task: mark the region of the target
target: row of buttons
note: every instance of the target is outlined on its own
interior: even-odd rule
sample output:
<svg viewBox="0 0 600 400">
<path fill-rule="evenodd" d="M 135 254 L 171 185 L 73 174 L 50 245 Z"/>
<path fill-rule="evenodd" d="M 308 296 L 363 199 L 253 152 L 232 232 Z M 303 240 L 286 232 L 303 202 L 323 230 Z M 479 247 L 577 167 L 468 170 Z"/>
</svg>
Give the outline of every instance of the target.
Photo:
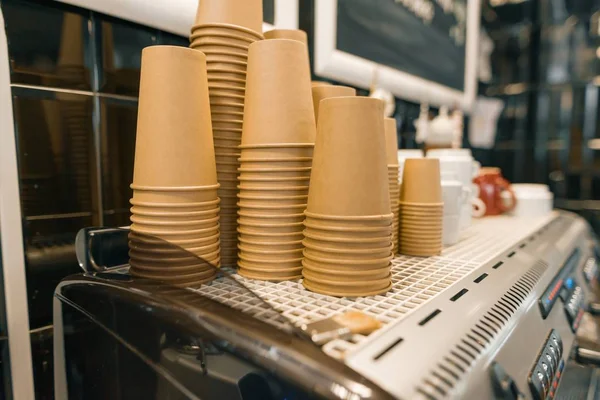
<svg viewBox="0 0 600 400">
<path fill-rule="evenodd" d="M 562 363 L 562 354 L 563 348 L 561 339 L 557 332 L 553 330 L 550 334 L 539 356 L 536 364 L 530 373 L 529 380 L 530 387 L 534 398 L 539 400 L 544 399 L 552 393 L 552 395 L 562 372 L 563 361 Z"/>
<path fill-rule="evenodd" d="M 584 294 L 582 289 L 580 286 L 576 286 L 572 291 L 570 295 L 565 300 L 565 309 L 567 316 L 567 318 L 574 333 L 577 329 L 583 312 Z"/>
</svg>

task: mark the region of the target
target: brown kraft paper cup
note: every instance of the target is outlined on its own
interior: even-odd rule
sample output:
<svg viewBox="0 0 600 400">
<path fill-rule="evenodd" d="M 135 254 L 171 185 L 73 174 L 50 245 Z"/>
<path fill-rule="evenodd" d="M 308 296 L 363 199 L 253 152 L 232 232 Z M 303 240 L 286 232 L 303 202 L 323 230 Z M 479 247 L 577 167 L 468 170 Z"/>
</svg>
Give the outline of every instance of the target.
<svg viewBox="0 0 600 400">
<path fill-rule="evenodd" d="M 253 43 L 249 50 L 246 98 L 242 144 L 249 145 L 280 143 L 314 143 L 316 131 L 310 85 L 310 70 L 306 59 L 307 55 L 306 48 L 303 44 L 294 40 L 274 39 Z"/>
<path fill-rule="evenodd" d="M 320 104 L 319 129 L 315 146 L 307 212 L 324 215 L 350 216 L 391 215 L 386 159 L 385 138 L 383 123 L 383 102 L 377 99 L 364 97 L 337 97 L 322 100 Z"/>
<path fill-rule="evenodd" d="M 324 85 L 312 86 L 313 108 L 314 106 L 315 121 L 318 122 L 318 113 L 319 107 L 321 100 L 326 98 L 337 97 L 341 97 L 356 96 L 356 90 L 353 88 L 344 86 Z"/>
<path fill-rule="evenodd" d="M 199 4 L 196 15 L 195 21 L 195 25 L 220 23 L 243 27 L 258 33 L 262 32 L 263 14 L 263 4 L 262 0 L 201 0 Z"/>
<path fill-rule="evenodd" d="M 173 46 L 153 46 L 143 49 L 134 170 L 133 184 L 143 186 L 203 186 L 217 184 L 214 156 L 205 57 L 203 53 L 194 50 Z"/>
<path fill-rule="evenodd" d="M 443 202 L 442 196 L 439 159 L 430 158 L 424 158 L 422 159 L 407 159 L 404 164 L 400 198 L 403 203 L 421 203 L 438 204 Z"/>
</svg>

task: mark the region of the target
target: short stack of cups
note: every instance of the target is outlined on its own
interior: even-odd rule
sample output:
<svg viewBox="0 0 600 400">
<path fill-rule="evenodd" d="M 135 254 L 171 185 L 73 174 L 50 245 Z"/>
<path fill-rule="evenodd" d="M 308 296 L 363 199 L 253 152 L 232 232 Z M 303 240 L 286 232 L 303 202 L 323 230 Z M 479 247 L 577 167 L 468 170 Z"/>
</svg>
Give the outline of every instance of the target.
<svg viewBox="0 0 600 400">
<path fill-rule="evenodd" d="M 154 46 L 143 49 L 134 170 L 130 243 L 130 273 L 134 276 L 162 281 L 179 286 L 196 286 L 209 281 L 213 278 L 220 261 L 218 184 L 213 146 L 206 68 L 205 54 L 190 49 L 172 46 Z"/>
<path fill-rule="evenodd" d="M 401 254 L 413 256 L 430 256 L 439 255 L 442 250 L 443 206 L 439 160 L 424 158 L 420 159 L 405 159 L 400 198 L 400 222 L 399 249 Z"/>
<path fill-rule="evenodd" d="M 207 62 L 209 92 L 218 180 L 220 184 L 219 195 L 221 202 L 220 222 L 221 226 L 221 261 L 224 266 L 235 266 L 237 261 L 237 215 L 238 173 L 240 152 L 238 147 L 241 143 L 242 127 L 243 122 L 249 46 L 253 43 L 262 40 L 262 0 L 202 0 L 199 4 L 195 25 L 191 28 L 190 47 L 206 54 Z"/>
<path fill-rule="evenodd" d="M 391 118 L 385 118 L 384 122 L 385 130 L 387 159 L 388 175 L 390 198 L 390 203 L 394 217 L 393 218 L 392 235 L 393 253 L 397 255 L 399 248 L 399 201 L 400 197 L 398 156 L 397 155 L 398 150 L 397 127 L 397 123 L 395 119 Z"/>
<path fill-rule="evenodd" d="M 246 106 L 244 117 L 239 174 L 238 264 L 239 274 L 248 278 L 275 281 L 301 278 L 302 266 L 302 236 L 304 213 L 307 202 L 314 144 L 316 132 L 311 93 L 309 65 L 307 61 L 308 54 L 304 44 L 295 40 L 274 39 L 258 42 L 250 46 Z"/>
<path fill-rule="evenodd" d="M 351 297 L 381 294 L 391 289 L 392 221 L 386 164 L 386 148 L 383 115 L 383 102 L 377 99 L 364 97 L 335 97 L 322 100 L 320 104 L 317 139 L 315 147 L 308 202 L 304 224 L 303 285 L 309 290 L 326 295 Z"/>
</svg>

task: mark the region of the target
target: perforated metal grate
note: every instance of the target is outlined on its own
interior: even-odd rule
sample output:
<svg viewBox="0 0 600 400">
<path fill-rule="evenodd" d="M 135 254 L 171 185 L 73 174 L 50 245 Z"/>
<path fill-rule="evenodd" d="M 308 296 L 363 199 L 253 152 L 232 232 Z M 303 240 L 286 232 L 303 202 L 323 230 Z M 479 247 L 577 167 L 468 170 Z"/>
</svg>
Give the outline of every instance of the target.
<svg viewBox="0 0 600 400">
<path fill-rule="evenodd" d="M 392 276 L 393 288 L 384 295 L 355 298 L 339 298 L 313 293 L 303 288 L 301 281 L 288 281 L 276 283 L 252 280 L 234 274 L 233 277 L 271 305 L 298 326 L 319 320 L 350 310 L 359 310 L 373 316 L 385 324 L 398 320 L 439 294 L 450 286 L 503 252 L 514 247 L 551 221 L 557 215 L 553 214 L 547 217 L 535 219 L 522 219 L 511 217 L 493 217 L 474 221 L 473 225 L 462 233 L 460 241 L 456 245 L 446 248 L 440 256 L 426 258 L 403 256 L 396 257 L 393 261 Z M 196 290 L 202 294 L 273 324 L 280 323 L 255 297 L 229 280 L 221 278 L 208 285 Z M 338 356 L 367 338 L 355 334 L 351 341 L 336 341 L 325 346 L 324 350 L 333 356 Z"/>
</svg>

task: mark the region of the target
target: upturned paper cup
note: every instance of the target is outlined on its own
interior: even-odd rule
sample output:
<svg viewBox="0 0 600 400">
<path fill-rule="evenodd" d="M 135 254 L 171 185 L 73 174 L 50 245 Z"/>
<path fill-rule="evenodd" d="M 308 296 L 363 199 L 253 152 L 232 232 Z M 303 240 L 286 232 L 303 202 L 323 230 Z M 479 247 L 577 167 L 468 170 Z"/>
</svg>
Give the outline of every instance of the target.
<svg viewBox="0 0 600 400">
<path fill-rule="evenodd" d="M 425 204 L 430 203 L 436 204 L 443 203 L 441 184 L 439 159 L 424 158 L 422 159 L 407 159 L 404 164 L 403 175 L 401 189 L 401 201 L 405 203 L 421 203 Z"/>
<path fill-rule="evenodd" d="M 192 220 L 201 220 L 210 219 L 218 216 L 220 208 L 216 208 L 212 210 L 200 211 L 185 213 L 178 213 L 162 211 L 150 212 L 144 211 L 140 211 L 135 207 L 131 207 L 132 217 L 141 218 L 150 221 L 154 221 L 159 223 L 163 221 L 171 221 L 176 223 L 181 222 L 186 222 Z"/>
<path fill-rule="evenodd" d="M 294 242 L 302 241 L 304 237 L 301 233 L 286 234 L 274 233 L 265 232 L 260 234 L 256 233 L 251 234 L 247 233 L 243 233 L 246 231 L 242 227 L 238 227 L 238 240 L 241 241 L 245 240 L 251 242 L 263 242 L 267 243 Z"/>
<path fill-rule="evenodd" d="M 334 270 L 320 267 L 305 260 L 302 265 L 308 273 L 305 276 L 310 279 L 312 278 L 317 280 L 322 279 L 328 280 L 333 279 L 341 281 L 352 281 L 369 280 L 382 279 L 388 277 L 390 274 L 391 269 L 389 266 L 382 268 L 367 270 L 351 270 L 347 269 L 339 270 Z"/>
<path fill-rule="evenodd" d="M 281 272 L 273 272 L 271 271 L 265 272 L 249 270 L 246 268 L 240 267 L 238 273 L 243 277 L 251 279 L 278 282 L 286 280 L 294 280 L 299 279 L 303 276 L 299 273 L 301 272 L 301 268 L 291 269 L 289 271 Z"/>
<path fill-rule="evenodd" d="M 285 212 L 297 213 L 301 213 L 305 210 L 306 204 L 302 203 L 293 203 L 291 204 L 281 203 L 275 200 L 266 201 L 256 200 L 240 200 L 237 204 L 240 209 L 254 210 L 269 214 Z"/>
<path fill-rule="evenodd" d="M 279 143 L 314 143 L 316 131 L 310 85 L 310 70 L 306 59 L 307 55 L 306 48 L 303 44 L 294 40 L 274 39 L 253 43 L 249 50 L 245 113 L 244 118 L 244 131 L 242 138 L 242 145 L 253 145 Z"/>
<path fill-rule="evenodd" d="M 323 215 L 352 216 L 386 215 L 391 214 L 387 173 L 385 141 L 383 122 L 383 102 L 377 99 L 364 97 L 337 97 L 322 100 L 320 104 L 319 129 L 315 146 L 307 211 Z"/>
<path fill-rule="evenodd" d="M 302 259 L 300 258 L 285 260 L 268 260 L 256 259 L 245 255 L 240 253 L 238 257 L 244 264 L 256 266 L 254 267 L 259 268 L 271 268 L 269 267 L 278 268 L 288 268 L 292 269 L 299 268 L 300 265 L 301 267 Z"/>
<path fill-rule="evenodd" d="M 175 250 L 182 251 L 178 248 L 187 249 L 208 245 L 218 241 L 219 235 L 218 229 L 211 234 L 207 234 L 191 237 L 186 237 L 182 239 L 175 239 L 171 238 L 167 241 L 163 239 L 156 237 L 138 233 L 134 231 L 130 231 L 128 235 L 129 240 L 139 244 L 167 250 Z"/>
<path fill-rule="evenodd" d="M 195 20 L 195 25 L 220 23 L 218 24 L 230 24 L 238 27 L 242 27 L 255 32 L 262 32 L 263 14 L 263 4 L 261 0 L 204 0 L 199 3 Z"/>
<path fill-rule="evenodd" d="M 175 46 L 152 46 L 144 49 L 142 53 L 142 62 L 133 185 L 148 187 L 156 186 L 161 187 L 177 186 L 196 187 L 213 185 L 217 183 L 212 136 L 205 57 L 201 52 Z"/>
<path fill-rule="evenodd" d="M 354 88 L 343 86 L 336 86 L 327 84 L 329 85 L 318 85 L 312 87 L 312 93 L 315 121 L 318 122 L 318 115 L 319 105 L 321 101 L 326 98 L 356 96 L 356 91 Z"/>
<path fill-rule="evenodd" d="M 341 216 L 323 215 L 310 212 L 307 210 L 305 214 L 307 218 L 313 226 L 332 227 L 339 227 L 344 228 L 348 227 L 359 228 L 371 228 L 375 227 L 379 229 L 383 229 L 390 228 L 393 220 L 393 214 L 370 216 Z"/>
<path fill-rule="evenodd" d="M 279 144 L 275 143 L 275 144 L 249 145 L 240 145 L 241 155 L 242 158 L 271 158 L 276 159 L 302 157 L 313 157 L 314 148 L 314 144 L 310 143 L 283 143 Z"/>
<path fill-rule="evenodd" d="M 341 268 L 345 265 L 359 265 L 365 267 L 365 269 L 372 268 L 382 268 L 390 265 L 390 262 L 393 257 L 390 251 L 388 256 L 379 258 L 369 259 L 353 259 L 349 257 L 345 258 L 337 257 L 318 257 L 304 251 L 304 259 L 307 259 L 316 264 L 323 265 L 324 269 L 332 265 Z"/>
<path fill-rule="evenodd" d="M 309 231 L 305 233 L 304 244 L 308 247 L 316 249 L 323 249 L 326 251 L 331 248 L 334 251 L 342 252 L 351 249 L 369 251 L 375 249 L 384 250 L 389 249 L 390 243 L 391 243 L 389 237 L 375 238 L 377 241 L 370 239 L 367 241 L 361 241 L 359 237 L 352 240 L 348 239 L 331 237 L 326 237 L 316 234 L 316 235 Z"/>
<path fill-rule="evenodd" d="M 217 200 L 217 196 L 218 184 L 200 187 L 174 187 L 143 186 L 132 184 L 133 194 L 132 205 L 134 202 L 145 203 L 197 204 L 200 204 Z M 215 180 L 216 182 L 216 173 Z"/>
<path fill-rule="evenodd" d="M 241 210 L 237 212 L 239 217 L 238 223 L 242 225 L 246 223 L 294 223 L 303 222 L 304 218 L 304 214 L 289 214 L 273 215 L 261 214 L 249 213 Z"/>
<path fill-rule="evenodd" d="M 308 46 L 307 36 L 306 32 L 301 30 L 285 29 L 273 29 L 275 30 L 268 31 L 264 33 L 264 38 L 268 40 L 271 39 L 285 39 L 294 40 L 298 41 L 302 43 L 306 46 Z"/>
<path fill-rule="evenodd" d="M 346 279 L 340 276 L 325 276 L 311 273 L 311 269 L 306 269 L 303 273 L 304 278 L 312 283 L 317 283 L 329 286 L 338 290 L 350 289 L 359 290 L 369 290 L 366 288 L 371 288 L 375 289 L 381 287 L 388 287 L 391 281 L 391 277 L 389 273 L 385 277 L 376 279 L 356 278 L 353 279 L 346 277 Z"/>
<path fill-rule="evenodd" d="M 265 223 L 246 223 L 237 229 L 242 229 L 246 232 L 251 233 L 258 233 L 258 234 L 267 232 L 272 233 L 281 233 L 294 234 L 302 231 L 302 222 L 298 223 L 287 223 L 281 224 L 273 223 L 275 224 Z"/>
<path fill-rule="evenodd" d="M 383 227 L 378 226 L 374 227 L 356 227 L 352 226 L 348 227 L 322 224 L 314 224 L 311 219 L 307 218 L 304 222 L 305 228 L 305 232 L 311 232 L 323 236 L 353 238 L 371 238 L 388 237 L 388 240 L 391 240 L 391 225 Z"/>
<path fill-rule="evenodd" d="M 294 241 L 288 242 L 257 242 L 245 240 L 241 238 L 238 238 L 240 244 L 247 248 L 252 250 L 263 251 L 267 251 L 275 249 L 280 250 L 297 250 L 303 248 L 301 241 L 299 242 Z"/>
<path fill-rule="evenodd" d="M 391 279 L 388 285 L 383 288 L 379 288 L 378 286 L 367 286 L 365 285 L 359 289 L 353 290 L 345 288 L 340 288 L 336 286 L 325 285 L 306 279 L 303 280 L 303 285 L 307 290 L 326 295 L 338 297 L 355 297 L 372 296 L 386 293 L 392 288 Z"/>
<path fill-rule="evenodd" d="M 177 230 L 184 229 L 201 229 L 216 226 L 219 220 L 219 216 L 203 219 L 192 219 L 175 221 L 171 219 L 165 219 L 149 218 L 135 215 L 131 215 L 130 218 L 131 222 L 139 228 L 140 227 L 151 229 L 173 229 Z"/>
<path fill-rule="evenodd" d="M 309 247 L 305 242 L 305 250 L 304 255 L 307 255 L 331 259 L 352 257 L 354 259 L 358 260 L 365 259 L 370 260 L 370 259 L 387 257 L 391 254 L 392 248 L 392 244 L 390 240 L 387 247 L 383 249 L 354 249 L 350 248 L 341 250 L 329 247 L 328 248 L 314 247 Z"/>
<path fill-rule="evenodd" d="M 312 157 L 269 158 L 258 158 L 240 157 L 238 160 L 244 168 L 263 168 L 286 167 L 291 167 L 295 168 L 308 167 L 308 168 L 312 167 Z"/>
<path fill-rule="evenodd" d="M 170 203 L 146 202 L 138 201 L 134 199 L 130 199 L 130 203 L 140 211 L 145 212 L 151 212 L 164 209 L 164 211 L 171 212 L 185 212 L 202 211 L 211 210 L 220 204 L 220 199 L 217 199 L 205 202 L 191 203 Z"/>
</svg>

